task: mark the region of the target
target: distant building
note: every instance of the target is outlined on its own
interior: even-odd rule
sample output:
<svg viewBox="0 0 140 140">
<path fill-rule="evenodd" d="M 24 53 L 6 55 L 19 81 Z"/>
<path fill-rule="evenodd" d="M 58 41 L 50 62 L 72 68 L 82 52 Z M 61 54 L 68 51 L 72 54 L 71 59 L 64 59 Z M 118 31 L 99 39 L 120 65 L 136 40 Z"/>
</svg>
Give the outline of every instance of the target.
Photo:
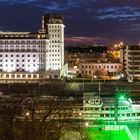
<svg viewBox="0 0 140 140">
<path fill-rule="evenodd" d="M 109 72 L 110 73 L 113 73 L 116 77 L 116 74 L 118 74 L 122 72 L 123 68 L 122 64 L 120 63 L 81 63 L 80 66 L 79 70 L 82 75 L 85 76 L 90 76 L 88 77 L 95 76 L 107 76 Z"/>
<path fill-rule="evenodd" d="M 126 49 L 124 50 L 125 60 L 124 58 L 125 66 L 125 71 L 128 78 L 128 81 L 132 82 L 134 80 L 140 80 L 140 46 L 138 45 L 134 45 L 136 46 L 126 46 Z"/>
<path fill-rule="evenodd" d="M 41 77 L 48 78 L 60 78 L 62 74 L 63 76 L 64 56 L 64 19 L 62 15 L 61 14 L 57 14 L 51 13 L 53 14 L 48 14 L 42 17 L 42 29 L 37 32 L 38 33 L 22 32 L 0 32 L 0 79 L 37 79 Z"/>
</svg>

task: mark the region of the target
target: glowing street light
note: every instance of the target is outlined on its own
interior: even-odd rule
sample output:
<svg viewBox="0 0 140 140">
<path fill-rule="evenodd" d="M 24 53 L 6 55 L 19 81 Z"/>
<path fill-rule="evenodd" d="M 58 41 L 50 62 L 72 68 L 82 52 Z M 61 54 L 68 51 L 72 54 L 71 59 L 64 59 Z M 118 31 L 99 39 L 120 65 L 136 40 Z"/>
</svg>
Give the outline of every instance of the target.
<svg viewBox="0 0 140 140">
<path fill-rule="evenodd" d="M 80 116 L 83 114 L 80 112 L 79 115 Z"/>
<path fill-rule="evenodd" d="M 122 94 L 119 98 L 120 100 L 124 100 L 125 98 Z"/>
<path fill-rule="evenodd" d="M 123 46 L 123 42 L 120 42 L 120 45 Z"/>
<path fill-rule="evenodd" d="M 89 125 L 88 121 L 87 123 L 86 121 L 85 126 L 88 127 Z"/>
<path fill-rule="evenodd" d="M 31 114 L 29 112 L 26 112 L 26 117 L 27 117 Z"/>
<path fill-rule="evenodd" d="M 95 75 L 92 77 L 95 79 L 98 77 Z"/>
</svg>

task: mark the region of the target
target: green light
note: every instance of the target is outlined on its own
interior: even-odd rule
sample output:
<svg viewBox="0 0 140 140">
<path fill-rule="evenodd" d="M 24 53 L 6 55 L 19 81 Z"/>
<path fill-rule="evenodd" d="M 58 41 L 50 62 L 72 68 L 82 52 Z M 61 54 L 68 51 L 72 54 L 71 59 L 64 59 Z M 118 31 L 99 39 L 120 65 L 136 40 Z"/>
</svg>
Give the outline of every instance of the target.
<svg viewBox="0 0 140 140">
<path fill-rule="evenodd" d="M 120 100 L 124 100 L 126 98 L 124 96 L 120 96 L 119 98 Z"/>
<path fill-rule="evenodd" d="M 118 93 L 116 97 L 117 97 L 118 100 L 126 100 L 127 99 L 126 94 L 119 92 L 121 93 Z"/>
</svg>

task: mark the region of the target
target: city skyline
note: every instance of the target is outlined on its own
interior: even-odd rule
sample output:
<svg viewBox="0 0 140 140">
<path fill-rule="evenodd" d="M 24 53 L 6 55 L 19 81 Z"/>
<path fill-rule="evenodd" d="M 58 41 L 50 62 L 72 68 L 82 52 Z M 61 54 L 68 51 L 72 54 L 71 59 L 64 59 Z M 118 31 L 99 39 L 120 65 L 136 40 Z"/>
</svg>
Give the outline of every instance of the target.
<svg viewBox="0 0 140 140">
<path fill-rule="evenodd" d="M 65 20 L 65 40 L 66 44 L 89 43 L 98 43 L 109 44 L 121 41 L 125 42 L 127 44 L 139 44 L 140 28 L 140 12 L 139 8 L 140 6 L 140 2 L 136 1 L 124 0 L 123 2 L 119 0 L 113 0 L 109 1 L 105 0 L 89 0 L 85 1 L 77 0 L 78 1 L 70 0 L 55 0 L 51 1 L 41 0 L 26 0 L 22 1 L 18 0 L 0 0 L 0 6 L 1 4 L 0 13 L 1 11 L 0 18 L 2 19 L 0 25 L 0 31 L 29 31 L 34 32 L 39 29 L 41 24 L 40 20 L 42 15 L 53 12 L 57 13 L 63 13 Z"/>
</svg>

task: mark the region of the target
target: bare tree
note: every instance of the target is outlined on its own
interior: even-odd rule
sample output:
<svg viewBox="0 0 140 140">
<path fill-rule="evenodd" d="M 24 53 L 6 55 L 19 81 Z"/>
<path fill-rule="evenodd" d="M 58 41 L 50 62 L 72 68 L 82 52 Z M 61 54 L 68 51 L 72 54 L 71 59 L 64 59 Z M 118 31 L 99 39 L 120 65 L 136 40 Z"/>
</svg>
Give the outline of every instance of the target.
<svg viewBox="0 0 140 140">
<path fill-rule="evenodd" d="M 76 118 L 73 117 L 73 110 L 76 106 L 76 104 L 75 100 L 72 100 L 68 98 L 62 98 L 55 96 L 40 97 L 35 95 L 29 95 L 31 96 L 16 97 L 0 98 L 0 130 L 1 140 L 33 140 L 62 140 L 66 139 L 67 136 L 77 135 L 78 133 L 78 139 L 85 139 L 85 135 L 84 131 L 81 127 Z"/>
<path fill-rule="evenodd" d="M 39 100 L 38 97 L 33 97 L 32 99 L 27 106 L 27 111 L 28 109 L 30 113 L 30 117 L 28 118 L 33 124 L 31 125 L 33 130 L 30 136 L 32 136 L 32 138 L 37 139 L 37 134 L 39 140 L 50 140 L 48 139 L 54 140 L 58 140 L 63 138 L 63 136 L 69 133 L 71 133 L 78 132 L 82 137 L 83 135 L 83 130 L 80 126 L 80 122 L 79 124 L 74 122 L 73 115 L 73 111 L 74 105 L 76 105 L 75 101 L 73 100 L 59 98 L 55 96 L 49 96 L 42 100 Z M 38 129 L 35 129 L 37 125 Z"/>
<path fill-rule="evenodd" d="M 13 98 L 5 97 L 7 98 L 0 97 L 0 132 L 1 140 L 14 140 L 14 120 L 16 116 L 21 114 L 21 98 Z"/>
</svg>

